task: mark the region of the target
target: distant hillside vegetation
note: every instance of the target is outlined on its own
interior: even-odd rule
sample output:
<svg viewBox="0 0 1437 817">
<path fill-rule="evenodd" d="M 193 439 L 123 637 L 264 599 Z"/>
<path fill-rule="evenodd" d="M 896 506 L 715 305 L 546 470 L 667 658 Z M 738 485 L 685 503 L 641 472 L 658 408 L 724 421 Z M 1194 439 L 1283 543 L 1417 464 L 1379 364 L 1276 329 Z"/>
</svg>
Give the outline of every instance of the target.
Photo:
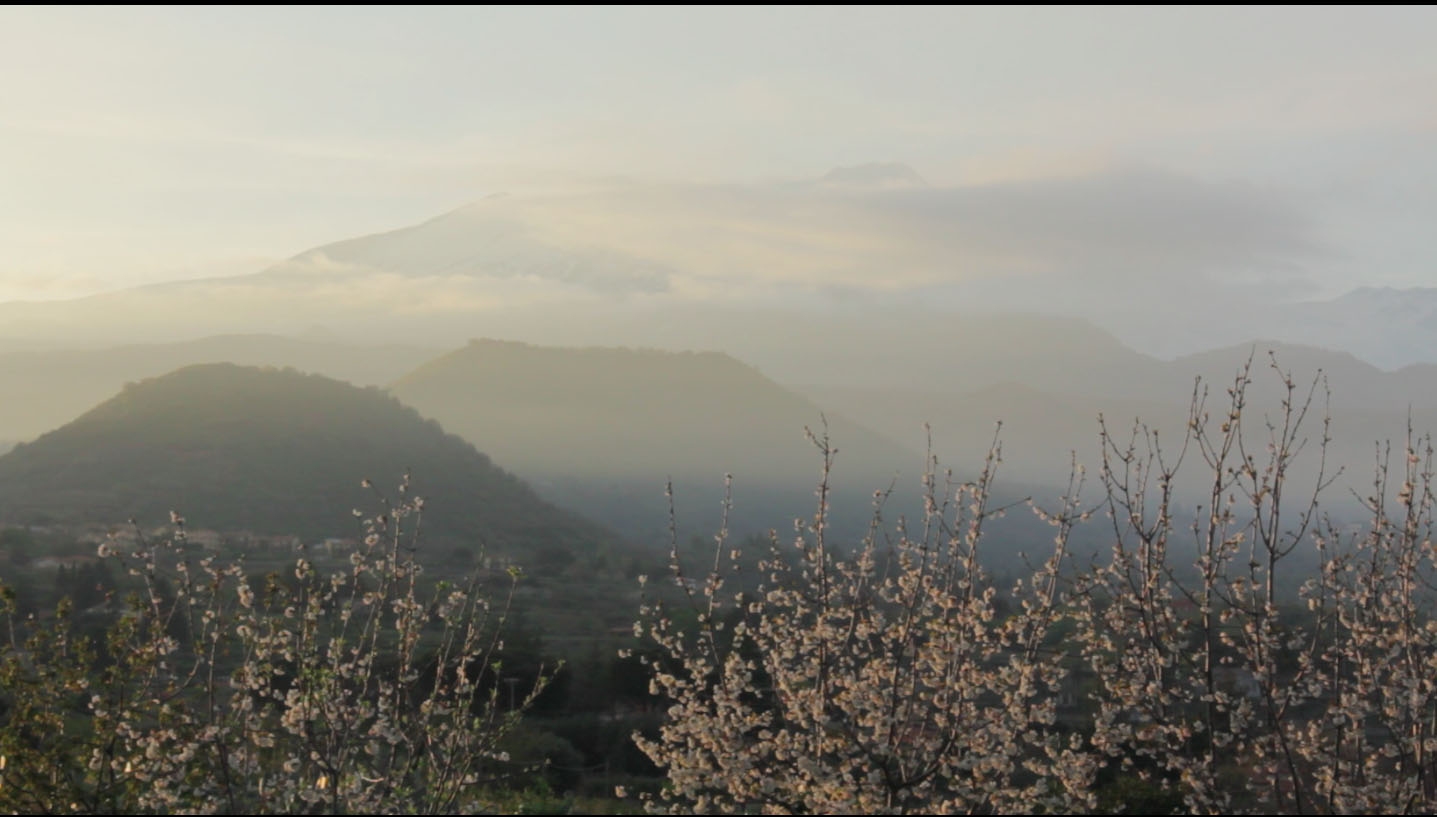
<svg viewBox="0 0 1437 817">
<path fill-rule="evenodd" d="M 730 356 L 715 352 L 668 352 L 619 348 L 555 348 L 483 339 L 423 365 L 394 384 L 394 394 L 516 469 L 534 468 L 546 473 L 659 474 L 721 478 L 726 471 L 749 477 L 813 477 L 816 473 L 815 449 L 804 440 L 803 427 L 820 428 L 822 409 Z M 841 417 L 829 417 L 830 432 L 842 448 L 845 467 L 887 470 L 912 464 L 904 449 Z"/>
<path fill-rule="evenodd" d="M 765 506 L 774 513 L 754 522 L 760 526 L 790 527 L 794 516 L 810 514 L 822 459 L 803 434 L 805 426 L 821 432 L 823 417 L 820 407 L 771 381 L 752 367 L 719 352 L 666 352 L 620 348 L 556 348 L 481 339 L 422 366 L 393 385 L 393 393 L 525 476 L 553 489 L 549 495 L 601 520 L 631 530 L 638 517 L 646 516 L 650 531 L 664 527 L 662 488 L 669 477 L 686 489 L 680 500 L 716 512 L 725 473 L 734 474 L 738 512 L 747 520 Z M 835 485 L 859 496 L 856 510 L 865 518 L 872 490 L 886 487 L 899 472 L 908 474 L 904 487 L 918 483 L 922 457 L 857 424 L 829 414 L 829 433 L 836 446 Z"/>
<path fill-rule="evenodd" d="M 146 525 L 166 521 L 171 508 L 181 512 L 197 527 L 319 537 L 356 535 L 359 526 L 350 509 L 374 509 L 373 496 L 359 484 L 366 477 L 391 495 L 405 470 L 412 470 L 415 492 L 426 499 L 424 525 L 429 541 L 449 547 L 486 545 L 494 552 L 548 547 L 581 554 L 616 541 L 614 534 L 543 501 L 519 479 L 495 466 L 487 456 L 383 392 L 293 371 L 207 363 L 127 386 L 122 392 L 67 425 L 0 456 L 0 521 L 11 523 L 44 521 L 121 523 L 132 516 Z"/>
</svg>

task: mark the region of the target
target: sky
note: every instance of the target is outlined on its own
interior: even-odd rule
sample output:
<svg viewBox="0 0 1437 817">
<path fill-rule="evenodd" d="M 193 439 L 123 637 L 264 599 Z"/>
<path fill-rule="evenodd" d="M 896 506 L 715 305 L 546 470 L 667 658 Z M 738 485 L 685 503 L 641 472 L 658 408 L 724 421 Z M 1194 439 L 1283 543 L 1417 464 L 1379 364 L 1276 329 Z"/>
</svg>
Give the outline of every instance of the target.
<svg viewBox="0 0 1437 817">
<path fill-rule="evenodd" d="M 1437 9 L 372 9 L 83 9 L 6 7 L 0 16 L 0 301 L 65 298 L 172 279 L 246 273 L 327 242 L 413 224 L 499 191 L 581 189 L 626 180 L 720 185 L 758 185 L 820 177 L 832 168 L 876 161 L 904 162 L 962 204 L 921 214 L 966 219 L 957 235 L 992 236 L 1005 247 L 1032 241 L 1063 253 L 1065 227 L 1032 235 L 1033 213 L 1095 212 L 1076 275 L 1104 265 L 1100 242 L 1138 242 L 1128 259 L 1159 255 L 1198 216 L 1220 227 L 1210 241 L 1242 248 L 1260 232 L 1290 250 L 1289 274 L 1272 279 L 1295 297 L 1330 297 L 1358 285 L 1437 286 L 1431 248 L 1437 201 Z M 1235 279 L 1251 274 L 1240 252 L 1205 248 Z"/>
</svg>

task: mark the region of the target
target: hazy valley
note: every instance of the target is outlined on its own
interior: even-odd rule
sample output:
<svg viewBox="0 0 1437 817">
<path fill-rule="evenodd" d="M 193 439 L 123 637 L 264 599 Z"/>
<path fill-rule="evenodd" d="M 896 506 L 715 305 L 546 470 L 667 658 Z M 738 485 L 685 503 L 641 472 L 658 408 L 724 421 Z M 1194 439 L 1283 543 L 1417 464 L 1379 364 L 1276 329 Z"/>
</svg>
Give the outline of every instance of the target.
<svg viewBox="0 0 1437 817">
<path fill-rule="evenodd" d="M 0 18 L 0 813 L 1340 814 L 1437 812 L 1437 280 L 1430 260 L 1437 199 L 1437 12 L 1429 8 L 653 7 L 10 7 Z"/>
<path fill-rule="evenodd" d="M 1008 498 L 1057 499 L 1075 462 L 1095 474 L 1101 462 L 1098 417 L 1121 448 L 1141 421 L 1174 453 L 1181 448 L 1198 380 L 1205 413 L 1220 414 L 1236 373 L 1250 359 L 1254 370 L 1244 418 L 1259 439 L 1285 397 L 1271 360 L 1291 374 L 1299 402 L 1317 385 L 1304 427 L 1308 445 L 1291 474 L 1314 484 L 1320 464 L 1327 479 L 1322 509 L 1341 520 L 1354 516 L 1385 441 L 1404 446 L 1408 422 L 1421 435 L 1437 417 L 1437 369 L 1411 341 L 1427 324 L 1424 295 L 1361 290 L 1332 302 L 1269 306 L 1267 319 L 1244 342 L 1166 358 L 1138 351 L 1099 325 L 1056 309 L 1021 313 L 963 308 L 963 287 L 914 302 L 896 294 L 848 301 L 840 282 L 879 276 L 885 263 L 918 277 L 956 250 L 950 226 L 996 202 L 1033 205 L 1051 190 L 936 190 L 899 164 L 845 169 L 811 183 L 738 187 L 619 185 L 607 191 L 492 197 L 412 227 L 328 244 L 251 275 L 141 287 L 69 301 L 0 304 L 9 340 L 0 346 L 0 379 L 14 398 L 0 403 L 0 440 L 21 445 L 0 459 L 0 522 L 161 523 L 172 506 L 208 528 L 311 535 L 343 533 L 341 489 L 363 478 L 394 484 L 406 469 L 441 502 L 435 538 L 502 543 L 506 502 L 468 484 L 437 450 L 365 416 L 379 389 L 464 442 L 558 506 L 607 526 L 612 542 L 650 556 L 669 547 L 671 483 L 678 542 L 713 534 L 722 521 L 725 475 L 731 475 L 732 533 L 793 535 L 794 520 L 812 517 L 822 457 L 805 433 L 827 433 L 835 449 L 831 504 L 838 529 L 857 542 L 872 516 L 874 491 L 890 491 L 884 518 L 920 517 L 926 450 L 961 479 L 973 478 L 995 439 L 1003 445 L 996 490 Z M 703 246 L 723 246 L 724 262 L 781 270 L 793 283 L 694 295 L 720 272 Z M 317 399 L 302 392 L 321 381 L 238 369 L 184 369 L 218 363 L 290 369 L 366 387 Z M 1115 178 L 1076 188 L 1119 201 L 1139 201 L 1170 181 Z M 1198 468 L 1179 475 L 1180 505 L 1196 508 L 1204 494 Z M 1344 351 L 1337 320 L 1348 313 L 1368 326 L 1363 343 Z M 1056 236 L 1073 214 L 1044 204 Z M 298 479 L 317 495 L 263 477 L 265 471 Z M 1409 364 L 1391 371 L 1364 361 L 1362 355 Z M 1318 330 L 1334 342 L 1329 348 L 1302 344 Z M 1324 418 L 1330 420 L 1326 460 L 1319 458 Z"/>
</svg>

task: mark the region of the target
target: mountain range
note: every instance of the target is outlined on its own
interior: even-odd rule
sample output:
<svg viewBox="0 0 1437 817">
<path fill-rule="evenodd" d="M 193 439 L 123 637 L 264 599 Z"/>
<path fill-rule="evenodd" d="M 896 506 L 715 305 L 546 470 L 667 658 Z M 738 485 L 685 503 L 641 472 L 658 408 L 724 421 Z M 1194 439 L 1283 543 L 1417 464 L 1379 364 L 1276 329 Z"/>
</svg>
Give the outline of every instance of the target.
<svg viewBox="0 0 1437 817">
<path fill-rule="evenodd" d="M 1004 475 L 1021 492 L 1062 482 L 1073 450 L 1091 468 L 1098 458 L 1096 422 L 1101 413 L 1114 433 L 1139 417 L 1175 440 L 1186 425 L 1196 377 L 1212 389 L 1211 410 L 1245 359 L 1257 358 L 1249 414 L 1256 434 L 1282 403 L 1281 379 L 1266 372 L 1269 349 L 1303 389 L 1320 370 L 1331 389 L 1312 418 L 1331 412 L 1331 461 L 1359 486 L 1374 464 L 1374 443 L 1437 423 L 1437 291 L 1362 289 L 1331 301 L 1255 305 L 1218 314 L 1141 313 L 1111 330 L 1065 312 L 1061 287 L 1032 286 L 1026 311 L 992 311 L 944 283 L 944 267 L 974 248 L 994 264 L 1013 248 L 982 232 L 987 204 L 1046 219 L 1053 247 L 1073 247 L 1080 223 L 1069 221 L 1086 196 L 1122 203 L 1133 213 L 1171 194 L 1201 214 L 1221 211 L 1218 193 L 1174 190 L 1171 180 L 1151 176 L 1077 182 L 1057 190 L 929 188 L 912 169 L 896 164 L 844 168 L 810 183 L 762 185 L 619 185 L 565 193 L 489 197 L 412 227 L 322 245 L 252 275 L 154 285 L 64 302 L 0 304 L 0 379 L 13 399 L 0 402 L 0 450 L 75 419 L 125 385 L 193 364 L 222 362 L 293 367 L 369 386 L 382 386 L 530 482 L 545 496 L 646 542 L 667 536 L 664 481 L 675 483 L 682 529 L 709 533 L 716 526 L 723 474 L 733 473 L 736 504 L 755 528 L 782 528 L 811 511 L 819 457 L 802 432 L 826 421 L 840 451 L 835 478 L 850 508 L 877 487 L 915 485 L 929 438 L 942 460 L 971 475 L 1003 419 Z M 1170 341 L 1204 320 L 1237 343 L 1198 345 L 1164 358 L 1122 326 L 1168 321 Z M 24 479 L 11 483 L 29 508 L 59 508 L 23 490 Z M 1151 238 L 1122 261 L 1160 257 Z M 43 437 L 12 452 L 13 463 L 33 456 Z"/>
<path fill-rule="evenodd" d="M 731 185 L 618 183 L 558 192 L 493 195 L 416 225 L 318 246 L 252 274 L 150 285 L 67 301 L 0 304 L 0 334 L 28 344 L 94 345 L 185 340 L 219 334 L 297 334 L 319 324 L 346 341 L 444 349 L 483 335 L 546 345 L 724 350 L 782 382 L 823 382 L 876 385 L 883 379 L 921 386 L 914 375 L 951 355 L 984 351 L 1002 366 L 1005 347 L 1030 340 L 1027 329 L 968 331 L 959 325 L 1009 322 L 1061 326 L 1079 342 L 1100 331 L 1112 342 L 1167 359 L 1258 338 L 1340 350 L 1387 369 L 1437 360 L 1437 290 L 1360 289 L 1332 300 L 1300 301 L 1221 283 L 1220 272 L 1252 263 L 1299 265 L 1310 243 L 1275 204 L 1247 191 L 1192 185 L 1154 173 L 1118 172 L 1064 181 L 933 188 L 903 164 L 878 164 L 838 169 L 809 183 Z M 1063 341 L 1032 337 L 1033 346 L 1061 355 Z M 856 355 L 838 374 L 819 370 Z"/>
</svg>

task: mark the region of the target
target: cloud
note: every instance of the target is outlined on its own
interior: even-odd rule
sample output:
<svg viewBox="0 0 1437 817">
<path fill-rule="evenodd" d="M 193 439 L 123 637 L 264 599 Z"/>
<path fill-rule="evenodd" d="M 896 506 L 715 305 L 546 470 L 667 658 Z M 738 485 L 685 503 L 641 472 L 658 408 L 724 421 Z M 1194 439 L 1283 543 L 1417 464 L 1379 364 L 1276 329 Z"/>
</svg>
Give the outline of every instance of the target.
<svg viewBox="0 0 1437 817">
<path fill-rule="evenodd" d="M 1152 170 L 1108 169 L 1084 175 L 954 187 L 803 183 L 738 185 L 612 183 L 606 188 L 564 193 L 494 196 L 415 226 L 325 245 L 272 268 L 259 278 L 294 282 L 365 281 L 362 291 L 375 294 L 388 285 L 407 309 L 455 310 L 460 303 L 496 309 L 507 298 L 631 298 L 770 303 L 806 299 L 853 304 L 865 298 L 916 299 L 972 308 L 1045 308 L 1044 298 L 1070 312 L 1122 301 L 1166 306 L 1235 298 L 1290 299 L 1312 292 L 1309 266 L 1329 262 L 1333 255 L 1313 238 L 1309 220 L 1293 200 L 1253 186 L 1204 182 Z M 421 284 L 444 297 L 415 298 Z M 354 298 L 342 283 L 337 283 L 334 298 Z"/>
<path fill-rule="evenodd" d="M 954 287 L 971 292 L 1043 285 L 1073 290 L 1094 289 L 1107 299 L 1119 290 L 1152 299 L 1180 293 L 1306 287 L 1309 265 L 1330 262 L 1333 254 L 1314 238 L 1310 221 L 1296 201 L 1255 186 L 1204 182 L 1158 171 L 1110 169 L 1085 175 L 958 187 L 834 187 L 818 184 L 722 185 L 619 185 L 602 192 L 563 196 L 515 197 L 476 204 L 467 215 L 497 233 L 470 240 L 489 254 L 520 236 L 537 246 L 563 249 L 576 270 L 601 269 L 616 282 L 647 269 L 669 283 L 668 290 L 761 297 L 799 292 L 932 292 Z"/>
<path fill-rule="evenodd" d="M 842 306 L 905 302 L 975 309 L 993 308 L 1077 312 L 1134 305 L 1155 314 L 1236 298 L 1270 299 L 1310 292 L 1310 265 L 1330 260 L 1295 201 L 1252 186 L 1203 182 L 1163 172 L 1109 169 L 1085 175 L 952 187 L 801 183 L 735 185 L 614 183 L 605 188 L 563 193 L 493 196 L 415 226 L 324 245 L 256 274 L 206 282 L 232 301 L 258 305 L 266 297 L 404 314 L 482 312 L 557 302 L 596 303 L 624 300 Z"/>
<path fill-rule="evenodd" d="M 925 245 L 932 264 L 955 263 L 950 280 L 1012 277 L 1103 286 L 1117 284 L 1141 289 L 1154 286 L 1186 288 L 1253 276 L 1301 277 L 1302 264 L 1321 258 L 1327 253 L 1313 237 L 1309 221 L 1294 203 L 1268 191 L 1246 185 L 1206 183 L 1158 172 L 1112 171 L 1087 176 L 876 196 L 869 205 L 875 218 L 888 223 L 895 234 Z"/>
</svg>

